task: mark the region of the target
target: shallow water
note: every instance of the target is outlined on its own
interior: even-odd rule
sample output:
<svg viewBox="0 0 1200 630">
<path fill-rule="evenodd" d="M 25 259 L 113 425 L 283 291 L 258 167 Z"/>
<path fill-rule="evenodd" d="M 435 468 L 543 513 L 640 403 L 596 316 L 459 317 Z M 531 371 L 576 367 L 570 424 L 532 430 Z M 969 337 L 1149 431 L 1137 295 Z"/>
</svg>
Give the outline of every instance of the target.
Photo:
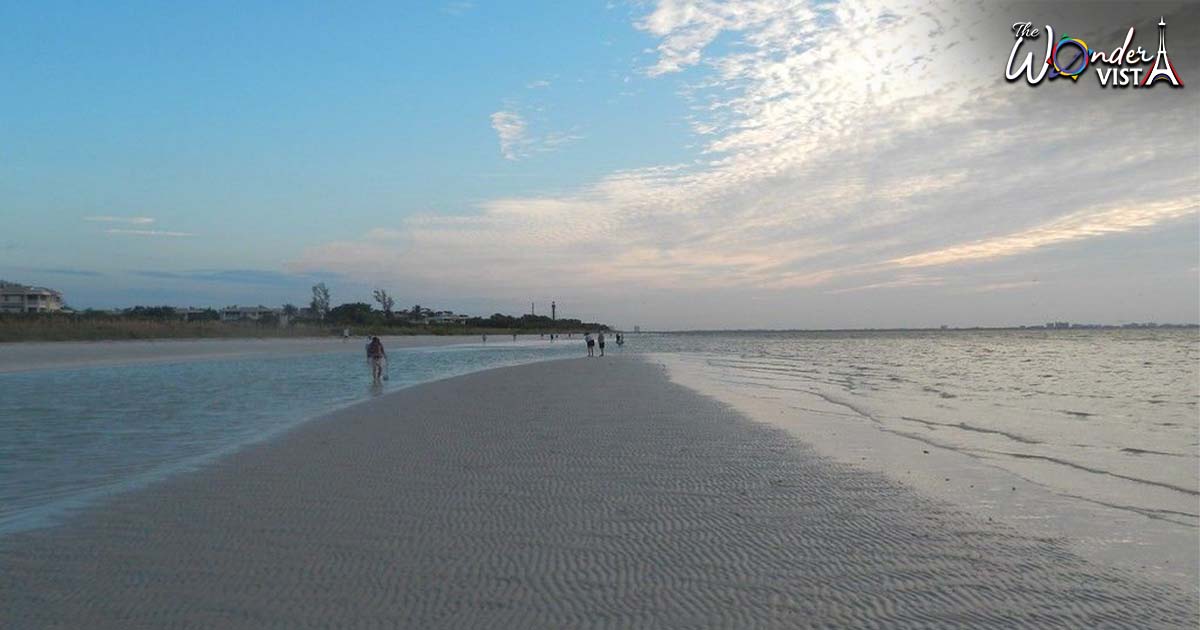
<svg viewBox="0 0 1200 630">
<path fill-rule="evenodd" d="M 728 402 L 756 418 L 784 426 L 826 454 L 888 474 L 928 494 L 951 501 L 976 514 L 1016 523 L 1034 534 L 1073 539 L 1080 551 L 1173 581 L 1195 584 L 1200 520 L 1200 334 L 1195 330 L 1134 330 L 692 334 L 648 337 L 637 344 L 658 349 L 676 380 Z"/>
<path fill-rule="evenodd" d="M 926 441 L 939 448 L 968 451 L 1016 466 L 1041 465 L 1056 467 L 1055 474 L 1103 480 L 1097 499 L 1131 498 L 1134 507 L 1163 510 L 1166 517 L 1194 522 L 1200 478 L 1198 401 L 1200 397 L 1200 336 L 1194 331 L 1151 331 L 989 332 L 715 335 L 670 336 L 654 343 L 671 352 L 685 347 L 729 384 L 762 392 L 799 391 L 837 406 L 849 416 Z"/>
<path fill-rule="evenodd" d="M 181 362 L 41 370 L 0 374 L 0 534 L 51 524 L 67 512 L 111 493 L 132 489 L 176 472 L 189 469 L 246 444 L 271 437 L 303 421 L 348 404 L 401 387 L 485 369 L 578 354 L 577 344 L 495 341 L 489 344 L 391 349 L 388 382 L 373 387 L 358 343 L 335 352 L 255 358 L 190 360 Z"/>
</svg>

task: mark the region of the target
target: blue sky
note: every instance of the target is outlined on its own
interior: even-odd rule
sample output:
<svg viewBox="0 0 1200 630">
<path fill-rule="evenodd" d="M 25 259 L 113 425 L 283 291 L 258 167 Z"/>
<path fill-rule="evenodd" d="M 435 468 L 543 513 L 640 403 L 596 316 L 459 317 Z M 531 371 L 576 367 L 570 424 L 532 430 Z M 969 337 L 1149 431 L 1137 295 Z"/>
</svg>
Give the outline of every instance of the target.
<svg viewBox="0 0 1200 630">
<path fill-rule="evenodd" d="M 966 8 L 895 4 L 660 0 L 653 2 L 264 3 L 9 3 L 0 7 L 0 208 L 0 277 L 61 288 L 72 305 L 304 303 L 312 282 L 327 281 L 336 301 L 369 300 L 371 287 L 386 287 L 403 303 L 433 304 L 473 313 L 524 310 L 532 300 L 571 305 L 573 314 L 628 325 L 699 327 L 796 327 L 1027 323 L 1048 319 L 1196 321 L 1200 112 L 1192 89 L 1117 93 L 1092 86 L 1018 86 L 999 79 L 1012 41 L 1006 25 L 1026 15 L 1072 27 L 1110 48 L 1132 23 L 1149 47 L 1155 35 L 1147 8 L 1097 15 L 1075 5 Z M 1195 7 L 1168 7 L 1173 60 L 1184 76 L 1198 75 Z M 1078 112 L 1096 134 L 1049 123 L 1039 112 L 1062 107 Z M 1175 131 L 1146 141 L 1149 118 Z M 1099 287 L 1094 271 L 1111 270 Z"/>
<path fill-rule="evenodd" d="M 321 3 L 246 10 L 241 2 L 187 9 L 156 3 L 102 7 L 86 3 L 49 10 L 29 5 L 10 7 L 5 23 L 24 25 L 4 45 L 6 145 L 19 159 L 5 184 L 18 198 L 48 211 L 76 209 L 79 215 L 153 215 L 158 224 L 242 241 L 236 258 L 251 266 L 278 263 L 279 256 L 325 237 L 349 237 L 397 215 L 420 210 L 468 212 L 477 199 L 573 185 L 618 168 L 678 159 L 687 129 L 658 124 L 679 112 L 668 90 L 639 100 L 638 108 L 658 121 L 619 115 L 610 106 L 633 68 L 629 60 L 648 40 L 628 27 L 628 19 L 600 6 L 563 8 L 562 3 L 541 3 L 505 20 L 502 9 L 431 3 L 422 10 L 397 10 L 394 2 L 348 11 Z M 577 130 L 587 148 L 515 164 L 500 157 L 488 117 L 506 102 L 518 104 L 547 129 Z M 617 138 L 633 134 L 648 142 L 636 150 Z M 35 213 L 24 213 L 31 230 L 45 225 Z M 66 175 L 71 183 L 64 191 L 54 184 Z M 206 244 L 189 255 L 208 256 Z"/>
</svg>

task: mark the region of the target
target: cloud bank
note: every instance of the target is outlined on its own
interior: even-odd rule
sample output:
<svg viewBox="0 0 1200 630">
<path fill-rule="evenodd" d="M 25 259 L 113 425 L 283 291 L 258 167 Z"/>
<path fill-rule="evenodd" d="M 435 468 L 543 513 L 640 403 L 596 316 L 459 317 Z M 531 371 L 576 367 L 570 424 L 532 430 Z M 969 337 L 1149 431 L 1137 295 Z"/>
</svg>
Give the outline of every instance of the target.
<svg viewBox="0 0 1200 630">
<path fill-rule="evenodd" d="M 694 161 L 621 171 L 562 194 L 486 200 L 469 216 L 414 216 L 380 228 L 396 238 L 335 241 L 309 249 L 292 267 L 299 270 L 328 270 L 408 286 L 500 296 L 537 291 L 600 301 L 609 296 L 652 301 L 670 292 L 753 293 L 787 309 L 808 300 L 834 309 L 843 296 L 953 285 L 1004 290 L 1030 284 L 1015 277 L 1033 271 L 1033 254 L 1129 235 L 1160 235 L 1164 226 L 1193 227 L 1199 206 L 1200 111 L 1191 92 L 1159 90 L 1112 95 L 1093 86 L 1054 84 L 1033 88 L 1003 81 L 1003 65 L 1012 42 L 1008 25 L 1024 16 L 996 4 L 838 2 L 661 0 L 632 25 L 656 40 L 655 59 L 640 70 L 655 81 L 676 81 L 700 148 Z M 515 161 L 532 151 L 526 123 L 516 112 L 504 110 L 491 116 L 504 158 Z M 1128 24 L 1074 13 L 1050 17 L 1117 45 Z M 1176 36 L 1173 57 L 1195 58 L 1194 45 Z M 1142 26 L 1144 42 L 1154 32 Z"/>
</svg>

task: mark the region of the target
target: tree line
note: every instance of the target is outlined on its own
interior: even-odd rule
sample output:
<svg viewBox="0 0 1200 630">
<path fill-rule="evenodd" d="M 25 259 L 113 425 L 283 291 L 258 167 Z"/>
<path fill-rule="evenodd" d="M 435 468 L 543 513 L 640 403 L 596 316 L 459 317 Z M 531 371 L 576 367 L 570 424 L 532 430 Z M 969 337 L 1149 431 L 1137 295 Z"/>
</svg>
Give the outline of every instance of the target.
<svg viewBox="0 0 1200 630">
<path fill-rule="evenodd" d="M 475 329 L 496 329 L 537 332 L 610 329 L 607 325 L 570 318 L 553 319 L 547 316 L 529 314 L 514 316 L 498 313 L 485 317 L 470 317 L 450 323 L 430 321 L 438 312 L 418 304 L 397 310 L 395 299 L 386 290 L 376 289 L 373 293 L 374 303 L 354 302 L 332 306 L 329 288 L 322 282 L 312 286 L 312 295 L 308 308 L 304 309 L 288 303 L 273 312 L 259 314 L 257 320 L 239 322 L 243 324 L 275 327 L 284 322 L 290 325 L 300 324 L 335 329 L 349 327 L 378 329 L 428 329 L 448 332 Z M 96 321 L 167 321 L 212 322 L 221 320 L 221 310 L 211 308 L 182 310 L 169 306 L 147 306 L 139 305 L 119 311 L 89 309 L 67 313 L 19 314 L 16 318 L 68 319 Z"/>
<path fill-rule="evenodd" d="M 330 291 L 323 282 L 312 286 L 312 297 L 309 308 L 310 313 L 327 323 L 340 326 L 401 327 L 427 326 L 428 319 L 436 312 L 417 304 L 407 309 L 396 310 L 394 298 L 384 289 L 374 289 L 373 298 L 378 310 L 371 303 L 359 302 L 345 303 L 335 307 L 330 307 Z M 470 317 L 458 323 L 443 324 L 442 327 L 457 327 L 518 330 L 534 332 L 545 331 L 597 329 L 609 330 L 608 325 L 571 318 L 553 319 L 549 316 L 528 314 L 517 316 L 495 313 L 487 317 Z"/>
</svg>

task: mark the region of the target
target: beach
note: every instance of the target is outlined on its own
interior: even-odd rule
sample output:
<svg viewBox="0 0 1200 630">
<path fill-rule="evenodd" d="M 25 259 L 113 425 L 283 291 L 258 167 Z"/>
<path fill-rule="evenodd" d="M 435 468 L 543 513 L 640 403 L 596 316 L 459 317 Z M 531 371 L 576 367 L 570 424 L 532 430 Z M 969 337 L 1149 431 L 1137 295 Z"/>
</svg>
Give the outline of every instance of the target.
<svg viewBox="0 0 1200 630">
<path fill-rule="evenodd" d="M 263 357 L 299 356 L 313 354 L 360 351 L 367 341 L 366 337 L 359 335 L 346 340 L 339 337 L 268 338 L 256 339 L 162 339 L 158 340 L 17 342 L 0 344 L 0 373 L 47 369 L 62 369 L 112 366 L 139 363 L 159 363 L 202 360 L 224 360 Z M 474 343 L 480 339 L 475 336 L 413 335 L 409 336 L 384 336 L 383 340 L 388 348 L 437 346 Z"/>
<path fill-rule="evenodd" d="M 818 335 L 715 335 L 687 337 L 693 351 L 656 353 L 653 360 L 667 367 L 672 380 L 724 402 L 752 419 L 781 427 L 824 456 L 892 478 L 922 494 L 951 503 L 966 513 L 1005 522 L 1028 534 L 1064 540 L 1075 554 L 1184 589 L 1195 589 L 1200 579 L 1200 493 L 1197 409 L 1199 340 L 1192 331 L 1154 331 L 982 332 Z"/>
<path fill-rule="evenodd" d="M 401 389 L 339 410 L 211 462 L 84 510 L 58 525 L 0 538 L 0 624 L 7 628 L 266 627 L 558 628 L 565 627 L 1195 627 L 1196 594 L 1083 559 L 1058 539 L 1032 535 L 920 494 L 879 473 L 825 457 L 776 426 L 754 422 L 729 406 L 672 382 L 663 368 L 639 357 L 559 360 L 488 370 Z"/>
</svg>

